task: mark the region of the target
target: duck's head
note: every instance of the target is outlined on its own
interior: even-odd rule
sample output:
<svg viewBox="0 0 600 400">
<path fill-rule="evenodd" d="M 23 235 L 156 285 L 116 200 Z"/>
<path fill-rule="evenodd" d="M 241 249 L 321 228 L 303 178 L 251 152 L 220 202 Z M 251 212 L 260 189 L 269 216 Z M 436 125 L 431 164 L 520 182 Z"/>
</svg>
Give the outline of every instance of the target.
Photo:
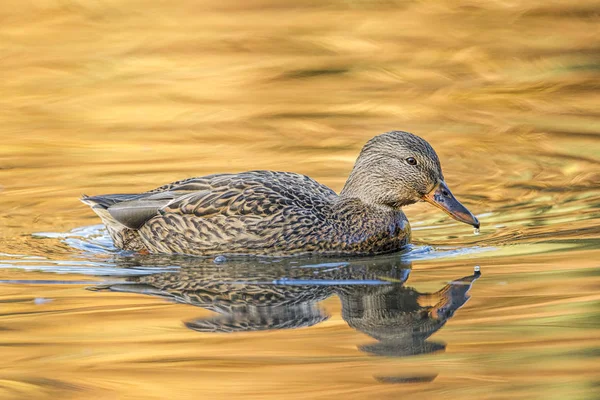
<svg viewBox="0 0 600 400">
<path fill-rule="evenodd" d="M 364 146 L 342 191 L 341 196 L 358 198 L 369 204 L 397 209 L 419 201 L 426 201 L 441 209 L 457 220 L 479 228 L 479 223 L 476 217 L 454 197 L 444 180 L 438 156 L 430 145 L 423 139 L 410 133 L 401 131 L 391 131 L 375 137 Z"/>
</svg>

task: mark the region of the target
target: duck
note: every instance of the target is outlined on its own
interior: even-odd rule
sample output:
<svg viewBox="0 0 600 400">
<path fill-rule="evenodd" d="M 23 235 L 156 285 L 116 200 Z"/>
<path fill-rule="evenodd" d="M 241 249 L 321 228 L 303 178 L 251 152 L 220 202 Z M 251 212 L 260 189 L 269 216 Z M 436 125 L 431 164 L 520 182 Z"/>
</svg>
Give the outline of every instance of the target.
<svg viewBox="0 0 600 400">
<path fill-rule="evenodd" d="M 410 223 L 401 208 L 420 201 L 425 201 L 439 208 L 455 219 L 479 229 L 479 220 L 454 197 L 444 179 L 439 158 L 430 144 L 421 137 L 405 131 L 390 131 L 374 137 L 364 145 L 340 194 L 307 176 L 298 173 L 258 170 L 239 173 L 215 174 L 176 181 L 143 193 L 84 196 L 80 199 L 100 217 L 117 249 L 148 254 L 179 254 L 201 256 L 237 255 L 248 256 L 337 255 L 362 256 L 389 253 L 403 250 L 409 245 L 411 237 Z"/>
</svg>

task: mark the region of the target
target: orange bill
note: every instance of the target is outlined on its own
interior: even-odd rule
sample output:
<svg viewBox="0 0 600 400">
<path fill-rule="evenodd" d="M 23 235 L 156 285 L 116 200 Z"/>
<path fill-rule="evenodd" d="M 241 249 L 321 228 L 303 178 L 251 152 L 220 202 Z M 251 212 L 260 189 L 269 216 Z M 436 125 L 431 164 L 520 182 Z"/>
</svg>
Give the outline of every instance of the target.
<svg viewBox="0 0 600 400">
<path fill-rule="evenodd" d="M 473 226 L 478 229 L 479 229 L 480 224 L 477 218 L 464 206 L 456 199 L 447 186 L 445 182 L 442 181 L 430 192 L 421 198 L 424 200 L 441 209 L 453 218 L 459 221 Z"/>
</svg>

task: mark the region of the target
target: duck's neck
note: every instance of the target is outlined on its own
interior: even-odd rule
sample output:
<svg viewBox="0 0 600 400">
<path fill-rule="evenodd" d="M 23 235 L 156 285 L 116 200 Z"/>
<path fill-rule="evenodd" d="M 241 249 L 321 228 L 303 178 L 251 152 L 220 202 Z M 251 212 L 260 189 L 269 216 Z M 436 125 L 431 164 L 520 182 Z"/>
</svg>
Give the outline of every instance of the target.
<svg viewBox="0 0 600 400">
<path fill-rule="evenodd" d="M 355 198 L 360 200 L 365 203 L 370 204 L 375 204 L 379 203 L 376 195 L 373 190 L 369 190 L 371 185 L 360 176 L 360 174 L 355 174 L 354 170 L 346 182 L 340 194 L 340 198 Z"/>
<path fill-rule="evenodd" d="M 382 178 L 378 174 L 366 173 L 364 168 L 358 168 L 355 166 L 344 186 L 340 194 L 340 198 L 356 198 L 369 205 L 380 208 L 387 208 L 397 210 L 404 206 L 415 203 L 413 199 L 403 199 L 399 197 L 397 188 L 392 187 Z"/>
</svg>

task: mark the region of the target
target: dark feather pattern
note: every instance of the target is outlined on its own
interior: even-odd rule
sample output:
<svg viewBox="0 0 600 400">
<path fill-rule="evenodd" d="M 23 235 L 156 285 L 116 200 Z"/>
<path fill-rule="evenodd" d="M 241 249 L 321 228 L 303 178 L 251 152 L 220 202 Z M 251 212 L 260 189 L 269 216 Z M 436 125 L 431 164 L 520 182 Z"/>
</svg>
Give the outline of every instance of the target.
<svg viewBox="0 0 600 400">
<path fill-rule="evenodd" d="M 110 231 L 113 236 L 136 232 L 144 248 L 125 248 L 129 250 L 147 250 L 152 253 L 172 253 L 202 255 L 229 254 L 246 254 L 279 255 L 317 252 L 336 254 L 347 253 L 371 254 L 397 250 L 407 243 L 408 225 L 403 213 L 367 206 L 356 199 L 342 199 L 330 189 L 305 176 L 292 173 L 265 171 L 254 171 L 238 174 L 227 174 L 193 178 L 164 186 L 129 200 L 106 206 L 109 202 L 101 196 L 84 200 L 105 209 L 124 229 Z"/>
</svg>

